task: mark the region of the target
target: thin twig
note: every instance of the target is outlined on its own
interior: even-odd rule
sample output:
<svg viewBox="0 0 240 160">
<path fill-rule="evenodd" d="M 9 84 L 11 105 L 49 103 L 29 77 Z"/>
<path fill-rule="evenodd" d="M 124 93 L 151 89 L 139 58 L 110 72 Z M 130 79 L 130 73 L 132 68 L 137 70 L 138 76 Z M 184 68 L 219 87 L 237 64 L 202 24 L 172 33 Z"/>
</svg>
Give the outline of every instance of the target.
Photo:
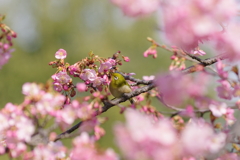
<svg viewBox="0 0 240 160">
<path fill-rule="evenodd" d="M 201 62 L 192 66 L 189 67 L 183 70 L 182 69 L 182 73 L 187 74 L 195 72 L 200 71 L 205 67 L 209 66 L 215 63 L 219 60 L 223 60 L 228 58 L 227 56 L 223 55 L 219 56 L 217 56 L 212 58 L 208 58 L 204 60 L 201 60 Z"/>
</svg>

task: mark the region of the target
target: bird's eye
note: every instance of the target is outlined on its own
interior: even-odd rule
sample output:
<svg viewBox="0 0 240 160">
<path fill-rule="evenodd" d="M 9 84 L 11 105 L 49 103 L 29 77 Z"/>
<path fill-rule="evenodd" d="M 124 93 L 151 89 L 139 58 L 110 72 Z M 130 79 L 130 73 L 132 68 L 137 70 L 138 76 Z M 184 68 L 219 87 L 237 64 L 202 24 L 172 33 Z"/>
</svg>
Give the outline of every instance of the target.
<svg viewBox="0 0 240 160">
<path fill-rule="evenodd" d="M 119 80 L 117 79 L 119 78 L 114 76 L 114 79 L 117 80 Z"/>
</svg>

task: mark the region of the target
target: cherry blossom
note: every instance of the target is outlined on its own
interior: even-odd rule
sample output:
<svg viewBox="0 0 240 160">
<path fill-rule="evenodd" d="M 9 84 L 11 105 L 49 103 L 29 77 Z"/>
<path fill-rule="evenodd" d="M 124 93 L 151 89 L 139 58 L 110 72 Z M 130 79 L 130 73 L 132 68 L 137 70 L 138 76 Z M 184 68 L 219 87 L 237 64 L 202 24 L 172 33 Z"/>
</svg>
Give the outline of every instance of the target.
<svg viewBox="0 0 240 160">
<path fill-rule="evenodd" d="M 226 114 L 227 112 L 227 105 L 224 103 L 220 103 L 222 104 L 211 104 L 209 107 L 209 108 L 214 116 L 217 117 L 221 117 L 221 116 Z"/>
<path fill-rule="evenodd" d="M 1 70 L 2 66 L 6 64 L 7 62 L 8 64 L 8 60 L 11 58 L 11 54 L 14 50 L 15 49 L 11 49 L 8 47 L 4 47 L 9 44 L 2 44 L 0 41 L 0 68 Z"/>
<path fill-rule="evenodd" d="M 216 69 L 217 67 L 217 71 L 219 75 L 222 79 L 224 79 L 228 78 L 228 72 L 226 71 L 224 71 L 224 65 L 222 61 L 220 60 L 218 60 L 216 67 L 217 65 Z"/>
<path fill-rule="evenodd" d="M 143 55 L 144 57 L 148 57 L 150 55 L 154 56 L 153 57 L 153 58 L 157 58 L 157 50 L 154 48 L 150 48 L 144 52 Z"/>
<path fill-rule="evenodd" d="M 229 100 L 232 98 L 232 89 L 230 83 L 226 80 L 219 80 L 219 81 L 221 85 L 217 87 L 218 96 L 221 98 Z"/>
<path fill-rule="evenodd" d="M 155 78 L 155 76 L 153 75 L 149 76 L 143 76 L 143 80 L 150 81 L 150 80 L 154 80 Z"/>
<path fill-rule="evenodd" d="M 198 119 L 200 120 L 194 120 L 187 124 L 181 135 L 181 142 L 184 149 L 185 154 L 196 157 L 200 156 L 200 157 L 207 154 L 219 152 L 221 148 L 223 148 L 225 144 L 226 136 L 224 133 L 215 133 L 213 129 L 210 124 L 209 124 L 202 119 Z"/>
<path fill-rule="evenodd" d="M 239 42 L 235 39 L 240 36 L 240 32 L 238 29 L 240 25 L 240 23 L 231 23 L 225 27 L 224 31 L 220 34 L 216 34 L 213 39 L 214 41 L 216 50 L 221 54 L 222 53 L 227 54 L 231 61 L 235 61 L 240 59 L 239 50 L 240 52 L 238 45 L 239 47 Z"/>
<path fill-rule="evenodd" d="M 201 75 L 201 79 L 197 78 L 199 76 L 193 77 L 189 75 L 184 75 L 180 73 L 176 72 L 174 72 L 166 75 L 160 75 L 156 77 L 154 81 L 157 86 L 159 91 L 162 95 L 163 96 L 163 100 L 170 104 L 179 104 L 190 97 L 200 97 L 204 95 L 206 88 L 202 87 L 207 85 L 208 83 L 207 78 L 208 80 L 208 76 L 204 74 Z"/>
<path fill-rule="evenodd" d="M 197 49 L 196 50 L 192 50 L 191 53 L 195 55 L 199 55 L 202 56 L 206 54 L 203 50 Z"/>
<path fill-rule="evenodd" d="M 160 0 L 111 0 L 111 2 L 120 7 L 124 14 L 128 15 L 133 17 L 146 15 L 151 13 L 157 10 L 160 5 Z"/>
<path fill-rule="evenodd" d="M 160 159 L 173 160 L 177 155 L 178 157 L 178 152 L 173 150 L 176 149 L 175 143 L 178 141 L 177 134 L 170 121 L 166 119 L 159 120 L 155 122 L 152 118 L 137 111 L 130 109 L 128 109 L 124 112 L 126 117 L 126 125 L 121 124 L 115 125 L 115 134 L 117 139 L 117 143 L 127 159 L 137 160 L 142 158 L 147 159 Z"/>
<path fill-rule="evenodd" d="M 204 41 L 209 39 L 217 34 L 221 34 L 221 28 L 220 24 L 229 22 L 237 13 L 236 2 L 233 0 L 226 1 L 224 0 L 214 1 L 216 0 L 191 0 L 173 1 L 163 0 L 162 6 L 163 24 L 163 29 L 168 40 L 172 41 L 172 44 L 184 49 L 188 51 L 194 50 L 198 45 Z"/>
<path fill-rule="evenodd" d="M 68 90 L 69 88 L 68 83 L 71 83 L 72 82 L 72 78 L 65 72 L 59 72 L 59 73 L 52 75 L 52 79 L 54 80 L 53 85 L 54 83 L 54 89 L 59 92 L 61 92 L 63 90 Z"/>
<path fill-rule="evenodd" d="M 22 87 L 22 93 L 27 96 L 34 96 L 32 97 L 36 96 L 39 96 L 41 93 L 42 92 L 39 86 L 35 83 L 30 83 L 29 82 L 25 83 Z"/>
<path fill-rule="evenodd" d="M 104 152 L 102 152 L 98 151 L 95 145 L 95 141 L 92 136 L 91 138 L 86 132 L 83 132 L 80 136 L 76 137 L 73 142 L 74 147 L 70 154 L 70 156 L 71 160 L 88 159 L 108 160 L 117 160 L 119 159 L 115 152 L 110 149 L 109 149 Z"/>
<path fill-rule="evenodd" d="M 235 116 L 234 115 L 234 110 L 230 108 L 227 108 L 227 111 L 225 115 L 226 116 L 226 120 L 229 125 L 232 125 L 236 120 Z"/>
<path fill-rule="evenodd" d="M 53 116 L 55 115 L 57 110 L 63 106 L 65 100 L 65 96 L 59 94 L 55 95 L 49 93 L 45 93 L 47 94 L 44 94 L 41 98 L 35 105 L 37 111 L 43 115 L 49 114 Z"/>
<path fill-rule="evenodd" d="M 96 71 L 92 69 L 84 69 L 80 76 L 81 79 L 85 81 L 89 81 L 92 82 L 97 78 Z"/>
<path fill-rule="evenodd" d="M 33 152 L 34 160 L 46 159 L 53 160 L 63 158 L 65 158 L 66 154 L 66 150 L 62 143 L 60 142 L 54 142 L 56 143 L 50 142 L 49 144 L 45 145 L 41 144 L 34 148 Z"/>
<path fill-rule="evenodd" d="M 55 58 L 58 59 L 65 59 L 67 56 L 67 52 L 63 49 L 59 49 L 55 54 Z"/>
<path fill-rule="evenodd" d="M 85 92 L 87 88 L 86 84 L 84 83 L 77 83 L 77 85 L 76 86 L 79 92 Z"/>
</svg>

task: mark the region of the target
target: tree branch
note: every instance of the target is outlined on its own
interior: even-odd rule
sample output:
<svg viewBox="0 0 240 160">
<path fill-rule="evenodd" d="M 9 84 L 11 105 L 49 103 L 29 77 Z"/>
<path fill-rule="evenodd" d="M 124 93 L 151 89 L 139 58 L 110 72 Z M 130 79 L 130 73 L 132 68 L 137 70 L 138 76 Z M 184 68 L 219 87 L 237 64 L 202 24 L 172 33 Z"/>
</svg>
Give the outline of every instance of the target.
<svg viewBox="0 0 240 160">
<path fill-rule="evenodd" d="M 108 101 L 106 100 L 102 103 L 104 103 L 104 105 L 101 110 L 96 112 L 96 116 L 104 112 L 105 112 L 112 107 L 118 104 L 126 101 L 131 98 L 136 96 L 142 93 L 149 91 L 155 87 L 156 86 L 152 83 L 148 85 L 137 89 L 130 93 L 123 94 L 125 95 L 120 98 L 118 98 Z M 81 126 L 84 121 L 81 121 L 72 127 L 68 130 L 58 135 L 54 141 L 55 142 L 63 138 L 69 137 L 70 134 Z"/>
<path fill-rule="evenodd" d="M 126 101 L 131 98 L 141 94 L 142 93 L 149 91 L 154 88 L 155 88 L 155 83 L 154 85 L 153 81 L 147 81 L 133 78 L 133 77 L 126 75 L 121 73 L 126 79 L 132 81 L 136 83 L 135 85 L 137 85 L 141 84 L 146 85 L 146 86 L 139 88 L 130 93 L 128 93 L 124 94 L 121 98 L 116 98 L 109 101 L 107 100 L 103 101 L 104 105 L 100 111 L 96 111 L 96 116 L 104 112 L 105 112 L 112 107 L 118 104 Z M 211 65 L 217 62 L 219 59 L 222 60 L 226 59 L 228 57 L 221 55 L 216 57 L 210 58 L 203 60 L 193 55 L 189 56 L 201 63 L 199 63 L 195 65 L 189 67 L 183 70 L 182 69 L 182 73 L 187 74 L 195 72 L 201 70 L 198 68 L 203 68 L 207 66 Z M 72 127 L 68 130 L 58 135 L 54 141 L 54 142 L 63 138 L 69 137 L 71 133 L 80 127 L 84 121 L 81 121 Z M 175 107 L 174 110 L 177 110 Z"/>
<path fill-rule="evenodd" d="M 187 74 L 195 72 L 200 71 L 205 67 L 209 66 L 215 63 L 219 60 L 223 60 L 229 58 L 225 55 L 219 55 L 221 56 L 217 56 L 212 58 L 208 58 L 204 60 L 202 60 L 198 58 L 198 60 L 196 59 L 194 59 L 200 62 L 200 63 L 194 65 L 187 68 L 183 70 L 182 71 L 183 74 Z M 196 56 L 192 56 L 190 57 L 194 57 Z"/>
</svg>

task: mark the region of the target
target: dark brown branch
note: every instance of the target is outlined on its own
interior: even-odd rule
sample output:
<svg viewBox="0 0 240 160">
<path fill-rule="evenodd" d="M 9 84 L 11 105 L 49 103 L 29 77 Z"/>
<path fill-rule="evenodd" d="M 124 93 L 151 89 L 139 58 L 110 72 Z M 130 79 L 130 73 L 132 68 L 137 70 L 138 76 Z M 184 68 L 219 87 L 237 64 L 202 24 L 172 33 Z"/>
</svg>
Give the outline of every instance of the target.
<svg viewBox="0 0 240 160">
<path fill-rule="evenodd" d="M 66 131 L 58 135 L 54 141 L 55 142 L 61 139 L 66 138 L 74 131 L 80 127 L 82 125 L 83 121 L 78 122 L 76 125 L 75 125 Z"/>
<path fill-rule="evenodd" d="M 118 104 L 126 101 L 131 98 L 136 96 L 142 93 L 149 91 L 155 87 L 156 86 L 152 83 L 148 85 L 137 89 L 130 93 L 125 93 L 123 97 L 114 99 L 110 101 L 104 101 L 104 106 L 103 106 L 101 111 L 97 111 L 96 114 L 96 116 L 104 112 L 105 112 L 112 107 Z M 57 137 L 54 141 L 54 142 L 60 139 L 64 138 L 69 137 L 70 134 L 77 129 L 82 125 L 83 121 L 82 121 L 78 123 L 72 127 L 68 130 L 64 132 L 57 136 Z"/>
<path fill-rule="evenodd" d="M 130 93 L 126 93 L 123 97 L 114 99 L 110 101 L 104 101 L 104 106 L 103 106 L 101 111 L 97 111 L 96 114 L 96 116 L 104 112 L 105 112 L 112 107 L 118 104 L 126 101 L 131 98 L 136 96 L 142 93 L 149 91 L 155 87 L 153 81 L 147 81 L 133 78 L 133 77 L 125 75 L 121 73 L 126 79 L 132 81 L 136 83 L 136 85 L 142 84 L 147 86 L 139 88 L 134 91 Z M 203 60 L 195 56 L 189 56 L 201 63 L 191 66 L 187 68 L 182 71 L 185 74 L 187 74 L 195 72 L 201 70 L 198 68 L 203 68 L 207 66 L 211 65 L 217 62 L 219 59 L 222 60 L 226 59 L 228 57 L 220 55 L 216 57 L 210 58 Z M 72 127 L 68 130 L 64 132 L 57 136 L 57 137 L 54 141 L 60 140 L 60 139 L 64 138 L 69 137 L 70 134 L 77 129 L 82 125 L 83 121 L 81 121 Z"/>
<path fill-rule="evenodd" d="M 223 60 L 228 58 L 228 57 L 224 55 L 221 55 L 216 57 L 210 58 L 208 58 L 204 60 L 202 60 L 198 58 L 200 60 L 197 60 L 201 62 L 197 64 L 189 67 L 183 70 L 182 69 L 182 73 L 187 74 L 199 71 L 201 71 L 204 67 L 209 66 L 215 63 L 219 60 Z"/>
</svg>

